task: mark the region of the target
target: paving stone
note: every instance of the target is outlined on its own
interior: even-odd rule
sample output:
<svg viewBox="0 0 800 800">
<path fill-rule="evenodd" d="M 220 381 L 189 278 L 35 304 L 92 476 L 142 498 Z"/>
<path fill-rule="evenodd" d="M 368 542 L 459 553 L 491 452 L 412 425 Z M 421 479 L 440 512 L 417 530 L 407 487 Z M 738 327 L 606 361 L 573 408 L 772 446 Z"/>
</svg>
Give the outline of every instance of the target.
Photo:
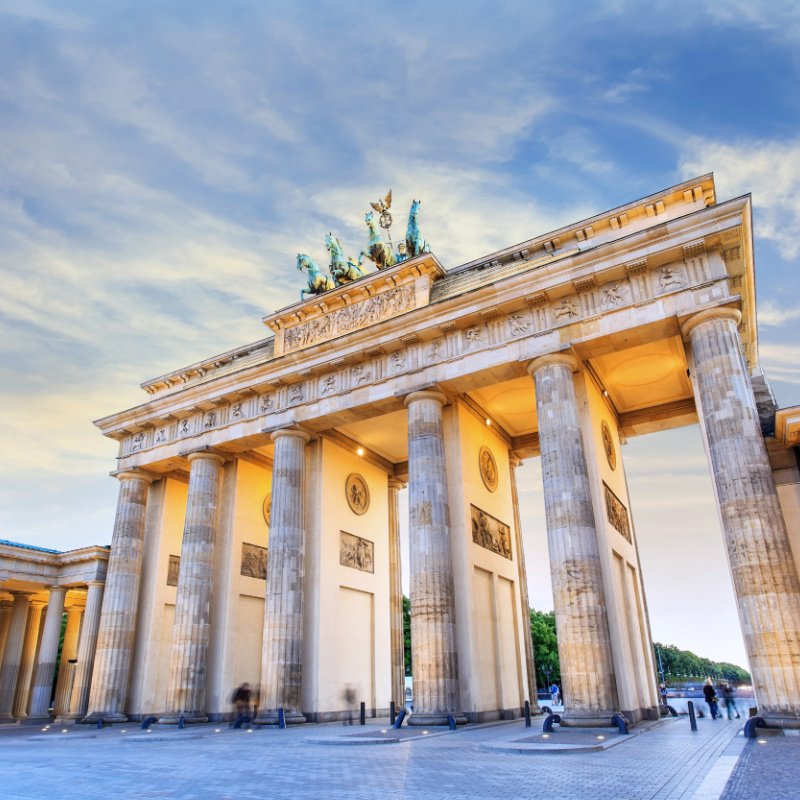
<svg viewBox="0 0 800 800">
<path fill-rule="evenodd" d="M 709 771 L 735 738 L 741 723 L 699 720 L 697 733 L 692 734 L 685 718 L 658 722 L 630 740 L 603 752 L 521 754 L 488 752 L 482 746 L 516 741 L 529 733 L 521 721 L 463 728 L 456 732 L 433 729 L 435 735 L 415 735 L 390 746 L 325 746 L 308 741 L 314 737 L 349 737 L 355 732 L 342 725 L 303 725 L 284 730 L 256 730 L 252 733 L 208 726 L 194 726 L 186 731 L 158 730 L 146 735 L 136 728 L 116 726 L 84 735 L 81 728 L 36 734 L 30 729 L 0 730 L 0 798 L 33 800 L 56 797 L 71 800 L 93 797 L 191 799 L 257 798 L 351 800 L 386 798 L 441 800 L 472 798 L 580 800 L 679 800 L 692 798 Z M 746 791 L 763 765 L 796 786 L 800 739 L 773 738 L 765 745 L 749 747 L 743 775 L 738 766 L 727 791 Z M 362 732 L 379 734 L 386 721 L 377 721 Z M 781 768 L 786 756 L 795 760 L 794 768 Z"/>
</svg>

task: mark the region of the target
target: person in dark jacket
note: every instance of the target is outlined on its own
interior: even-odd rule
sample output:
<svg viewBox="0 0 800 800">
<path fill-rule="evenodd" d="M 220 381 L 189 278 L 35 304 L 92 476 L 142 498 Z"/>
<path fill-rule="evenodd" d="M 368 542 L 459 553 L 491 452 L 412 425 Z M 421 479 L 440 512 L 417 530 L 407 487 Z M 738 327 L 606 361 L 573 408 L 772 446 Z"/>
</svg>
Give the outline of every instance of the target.
<svg viewBox="0 0 800 800">
<path fill-rule="evenodd" d="M 736 691 L 731 683 L 725 683 L 722 689 L 723 703 L 726 710 L 728 720 L 732 720 L 733 714 L 738 719 L 740 718 L 740 714 L 736 706 L 734 695 Z"/>
<path fill-rule="evenodd" d="M 707 678 L 704 684 L 703 689 L 704 698 L 709 708 L 710 714 L 713 720 L 720 716 L 718 708 L 718 699 L 711 678 Z"/>
<path fill-rule="evenodd" d="M 250 713 L 251 691 L 250 684 L 246 682 L 237 687 L 232 696 L 231 700 L 235 707 L 236 715 L 234 722 L 232 723 L 232 727 L 239 727 L 250 722 Z"/>
</svg>

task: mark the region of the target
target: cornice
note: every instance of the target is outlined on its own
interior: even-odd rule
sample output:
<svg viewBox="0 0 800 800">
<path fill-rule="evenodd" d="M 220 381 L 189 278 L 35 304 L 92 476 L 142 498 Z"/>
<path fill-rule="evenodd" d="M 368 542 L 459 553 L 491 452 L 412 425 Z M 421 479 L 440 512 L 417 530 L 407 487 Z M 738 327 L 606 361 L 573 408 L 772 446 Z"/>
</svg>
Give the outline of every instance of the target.
<svg viewBox="0 0 800 800">
<path fill-rule="evenodd" d="M 261 395 L 301 393 L 306 381 L 331 373 L 331 368 L 351 364 L 354 371 L 367 353 L 377 354 L 376 363 L 386 354 L 391 358 L 401 342 L 411 347 L 414 342 L 433 347 L 438 340 L 447 352 L 452 339 L 460 337 L 465 329 L 501 325 L 501 316 L 519 306 L 544 315 L 548 303 L 556 302 L 574 292 L 576 282 L 583 281 L 587 289 L 615 279 L 634 281 L 640 274 L 672 259 L 682 261 L 688 252 L 694 257 L 721 246 L 717 239 L 738 228 L 744 241 L 749 233 L 749 197 L 745 196 L 688 214 L 562 258 L 556 258 L 475 287 L 466 292 L 438 300 L 395 317 L 304 349 L 218 376 L 209 376 L 206 380 L 95 422 L 106 435 L 119 439 L 138 431 L 151 431 L 163 424 L 167 426 L 206 409 L 209 414 L 219 407 L 222 418 L 225 404 L 238 397 L 249 405 Z M 470 305 L 492 310 L 491 315 L 465 312 Z M 349 375 L 349 386 L 357 387 L 355 376 Z M 534 294 L 541 302 L 526 303 Z M 749 253 L 747 242 L 742 241 L 743 248 Z M 744 293 L 753 293 L 749 285 Z"/>
</svg>

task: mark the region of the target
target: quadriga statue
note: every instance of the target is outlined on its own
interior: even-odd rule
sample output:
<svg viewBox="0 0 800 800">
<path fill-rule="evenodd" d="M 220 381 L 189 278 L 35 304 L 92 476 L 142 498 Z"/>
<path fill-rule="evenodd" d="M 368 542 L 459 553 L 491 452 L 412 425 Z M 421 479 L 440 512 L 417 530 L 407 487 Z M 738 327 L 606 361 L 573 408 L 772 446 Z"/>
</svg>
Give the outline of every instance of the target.
<svg viewBox="0 0 800 800">
<path fill-rule="evenodd" d="M 301 289 L 300 296 L 301 301 L 305 299 L 304 295 L 318 295 L 330 289 L 334 289 L 334 281 L 328 276 L 324 275 L 315 261 L 309 255 L 298 253 L 296 266 L 299 271 L 307 270 L 308 276 L 308 289 Z"/>
<path fill-rule="evenodd" d="M 325 238 L 325 243 L 330 255 L 329 270 L 336 286 L 339 286 L 350 282 L 367 274 L 359 265 L 351 259 L 345 259 L 342 248 L 337 238 L 330 232 Z"/>
<path fill-rule="evenodd" d="M 412 258 L 421 254 L 430 252 L 430 245 L 426 242 L 419 229 L 418 220 L 419 208 L 422 202 L 418 200 L 412 200 L 412 204 L 410 209 L 407 229 L 406 234 L 406 246 L 408 257 Z"/>
<path fill-rule="evenodd" d="M 366 249 L 360 255 L 359 264 L 365 255 L 380 269 L 392 266 L 397 262 L 396 258 L 390 246 L 382 240 L 372 211 L 365 213 L 365 220 L 369 233 L 369 240 Z"/>
</svg>

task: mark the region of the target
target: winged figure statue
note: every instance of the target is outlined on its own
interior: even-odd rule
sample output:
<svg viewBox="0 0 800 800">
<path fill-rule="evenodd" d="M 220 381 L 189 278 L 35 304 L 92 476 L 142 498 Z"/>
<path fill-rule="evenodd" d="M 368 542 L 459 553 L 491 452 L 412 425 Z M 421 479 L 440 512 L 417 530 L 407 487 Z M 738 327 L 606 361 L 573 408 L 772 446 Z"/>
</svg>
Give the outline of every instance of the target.
<svg viewBox="0 0 800 800">
<path fill-rule="evenodd" d="M 392 199 L 392 191 L 391 188 L 383 199 L 379 199 L 377 203 L 373 202 L 370 202 L 371 207 L 377 212 L 381 214 L 387 211 L 391 207 Z"/>
</svg>

